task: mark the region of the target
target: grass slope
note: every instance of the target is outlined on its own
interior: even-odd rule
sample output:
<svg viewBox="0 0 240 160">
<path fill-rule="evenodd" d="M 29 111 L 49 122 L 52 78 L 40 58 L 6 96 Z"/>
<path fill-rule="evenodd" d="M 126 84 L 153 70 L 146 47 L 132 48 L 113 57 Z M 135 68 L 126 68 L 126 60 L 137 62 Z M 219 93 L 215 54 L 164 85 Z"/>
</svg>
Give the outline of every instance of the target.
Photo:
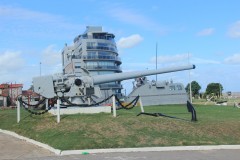
<svg viewBox="0 0 240 160">
<path fill-rule="evenodd" d="M 48 113 L 40 116 L 31 115 L 24 110 L 21 110 L 21 121 L 18 125 L 16 122 L 16 110 L 0 110 L 0 128 L 3 129 L 13 131 L 24 136 L 34 139 L 41 142 L 46 143 L 55 148 L 63 150 L 78 149 L 114 148 L 131 147 L 167 146 L 198 145 L 238 144 L 240 144 L 240 109 L 231 107 L 221 106 L 204 106 L 196 105 L 195 107 L 197 114 L 198 122 L 193 122 L 160 117 L 155 117 L 143 115 L 136 117 L 141 108 L 137 107 L 131 110 L 121 110 L 117 111 L 118 116 L 115 118 L 110 114 L 105 114 L 103 113 L 91 115 L 82 114 L 72 115 L 62 115 L 60 124 L 56 124 L 56 117 L 49 114 Z M 192 116 L 187 111 L 186 106 L 180 105 L 174 105 L 170 106 L 155 106 L 145 107 L 145 112 L 157 112 L 190 120 Z"/>
</svg>

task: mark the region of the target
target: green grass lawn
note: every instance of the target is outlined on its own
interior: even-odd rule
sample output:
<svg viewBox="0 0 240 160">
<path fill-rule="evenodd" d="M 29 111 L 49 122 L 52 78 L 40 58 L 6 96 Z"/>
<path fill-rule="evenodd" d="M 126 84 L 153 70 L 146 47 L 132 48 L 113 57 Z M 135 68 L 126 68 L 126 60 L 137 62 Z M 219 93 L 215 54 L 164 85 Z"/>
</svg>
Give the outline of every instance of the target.
<svg viewBox="0 0 240 160">
<path fill-rule="evenodd" d="M 16 123 L 16 110 L 0 110 L 0 128 L 3 129 L 13 131 L 19 134 L 36 140 L 41 142 L 46 143 L 55 148 L 63 150 L 78 149 L 114 148 L 131 147 L 175 146 L 198 145 L 240 144 L 240 109 L 227 106 L 211 106 L 195 105 L 198 121 L 194 122 L 160 117 L 145 116 L 147 115 L 135 116 L 140 112 L 140 108 L 136 107 L 131 110 L 118 110 L 116 115 L 119 115 L 115 118 L 110 114 L 103 113 L 90 115 L 85 114 L 65 115 L 61 116 L 61 121 L 58 125 L 56 122 L 56 117 L 49 114 L 39 115 L 41 116 L 32 115 L 24 110 L 21 110 L 21 119 L 20 124 Z M 155 106 L 145 107 L 145 112 L 159 112 L 167 115 L 174 116 L 184 119 L 191 120 L 191 114 L 187 112 L 186 106 L 180 105 L 171 105 L 169 106 Z"/>
</svg>

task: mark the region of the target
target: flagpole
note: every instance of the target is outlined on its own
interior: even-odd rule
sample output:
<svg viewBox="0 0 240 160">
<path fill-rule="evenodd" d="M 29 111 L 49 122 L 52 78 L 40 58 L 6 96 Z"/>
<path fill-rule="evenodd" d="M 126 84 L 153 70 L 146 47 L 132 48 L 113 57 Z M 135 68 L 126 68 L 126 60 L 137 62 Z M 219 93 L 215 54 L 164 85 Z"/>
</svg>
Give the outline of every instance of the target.
<svg viewBox="0 0 240 160">
<path fill-rule="evenodd" d="M 189 94 L 191 104 L 192 102 L 192 91 L 191 82 L 190 73 L 190 69 L 189 71 Z M 188 64 L 190 64 L 190 60 L 189 53 L 188 54 Z"/>
</svg>

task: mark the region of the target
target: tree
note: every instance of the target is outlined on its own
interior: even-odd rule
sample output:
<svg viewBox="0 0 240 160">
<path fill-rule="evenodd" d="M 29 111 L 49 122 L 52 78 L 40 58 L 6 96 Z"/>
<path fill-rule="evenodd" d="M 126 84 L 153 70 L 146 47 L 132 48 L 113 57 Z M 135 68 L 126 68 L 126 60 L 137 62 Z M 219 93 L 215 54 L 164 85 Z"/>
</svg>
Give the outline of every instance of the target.
<svg viewBox="0 0 240 160">
<path fill-rule="evenodd" d="M 207 85 L 206 92 L 207 95 L 213 94 L 217 96 L 221 96 L 222 95 L 223 87 L 220 83 L 211 83 Z"/>
<path fill-rule="evenodd" d="M 32 90 L 34 90 L 34 86 L 32 84 L 28 90 L 34 91 Z"/>
<path fill-rule="evenodd" d="M 193 81 L 192 80 L 191 85 L 192 96 L 198 95 L 201 88 L 201 86 L 197 83 L 199 82 Z M 188 94 L 191 94 L 189 93 L 190 91 L 190 84 L 189 82 L 185 89 Z"/>
</svg>

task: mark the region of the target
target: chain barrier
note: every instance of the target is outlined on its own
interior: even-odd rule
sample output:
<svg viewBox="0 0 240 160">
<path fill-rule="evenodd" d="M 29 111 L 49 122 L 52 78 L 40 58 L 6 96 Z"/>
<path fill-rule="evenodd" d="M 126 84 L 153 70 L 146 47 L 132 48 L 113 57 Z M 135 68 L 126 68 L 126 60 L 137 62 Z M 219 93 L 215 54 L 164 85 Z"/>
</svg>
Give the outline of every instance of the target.
<svg viewBox="0 0 240 160">
<path fill-rule="evenodd" d="M 44 111 L 40 112 L 35 112 L 29 109 L 29 107 L 39 108 L 38 107 L 38 106 L 44 103 L 46 99 L 46 98 L 41 99 L 37 104 L 33 105 L 34 104 L 29 104 L 22 100 L 22 97 L 18 97 L 18 100 L 25 110 L 34 115 L 42 115 L 46 113 L 53 108 L 52 104 L 54 104 L 57 100 L 55 97 L 53 101 L 51 101 L 51 105 L 48 105 L 46 109 Z M 123 105 L 118 97 L 114 95 L 112 95 L 107 98 L 99 102 L 93 104 L 87 105 L 87 107 L 96 106 L 102 104 L 102 103 L 107 101 L 114 96 L 115 96 L 116 100 L 121 107 L 123 107 L 119 109 L 124 109 L 129 110 L 135 107 L 140 97 L 141 96 L 138 96 L 125 106 Z M 142 115 L 148 115 L 158 117 L 160 116 L 165 117 L 177 119 L 183 120 L 187 120 L 186 119 L 178 118 L 179 117 L 170 116 L 160 113 L 148 113 L 142 112 L 137 115 L 137 116 Z M 84 104 L 75 104 L 70 101 L 66 98 L 64 97 L 60 97 L 61 102 L 65 102 L 69 105 L 61 104 L 62 106 L 71 107 L 77 107 L 75 106 L 82 107 L 86 107 L 86 105 Z M 190 121 L 197 121 L 196 114 L 196 112 L 194 108 L 190 102 L 188 102 L 187 105 L 188 111 L 192 113 L 192 120 Z M 131 105 L 133 106 L 129 107 L 127 107 Z"/>
<path fill-rule="evenodd" d="M 62 102 L 66 102 L 68 104 L 61 104 L 62 106 L 71 107 L 89 107 L 96 106 L 102 104 L 102 103 L 107 101 L 114 96 L 115 96 L 116 100 L 120 105 L 123 108 L 128 110 L 134 108 L 136 105 L 138 101 L 139 97 L 138 95 L 132 102 L 131 102 L 125 106 L 121 104 L 121 102 L 118 98 L 117 96 L 113 95 L 112 95 L 107 98 L 99 102 L 92 104 L 88 105 L 84 104 L 75 104 L 71 102 L 66 98 L 64 97 L 60 97 L 60 98 Z M 132 105 L 133 103 L 133 106 L 129 107 L 128 106 Z"/>
<path fill-rule="evenodd" d="M 70 107 L 90 107 L 99 105 L 107 101 L 114 96 L 115 96 L 116 100 L 120 106 L 124 109 L 129 110 L 135 107 L 139 99 L 139 96 L 138 96 L 125 106 L 123 105 L 122 104 L 118 97 L 114 95 L 112 95 L 107 98 L 99 102 L 92 104 L 88 105 L 84 104 L 75 104 L 70 101 L 66 98 L 64 97 L 60 97 L 60 99 L 62 102 L 66 102 L 68 104 L 61 104 L 61 106 Z M 18 100 L 25 110 L 32 114 L 37 115 L 41 115 L 46 113 L 53 108 L 52 107 L 50 104 L 45 110 L 41 112 L 37 112 L 33 111 L 30 109 L 28 108 L 31 107 L 38 108 L 38 106 L 44 103 L 46 99 L 47 98 L 44 98 L 37 103 L 38 104 L 32 105 L 34 104 L 29 104 L 21 99 L 23 98 L 21 97 L 19 97 Z M 54 99 L 54 102 L 52 102 L 53 104 L 55 103 L 57 99 Z M 131 105 L 133 106 L 129 107 L 127 107 Z"/>
<path fill-rule="evenodd" d="M 240 108 L 240 103 L 234 102 L 234 107 Z"/>
<path fill-rule="evenodd" d="M 21 102 L 26 105 L 33 107 L 35 107 L 35 108 L 40 105 L 44 103 L 43 102 L 47 99 L 45 98 L 44 98 L 41 100 L 36 104 L 35 105 L 29 104 L 25 102 L 21 99 Z M 20 98 L 20 97 L 19 96 L 19 98 Z"/>
<path fill-rule="evenodd" d="M 46 113 L 53 108 L 51 107 L 53 106 L 48 106 L 47 109 L 43 110 L 45 111 L 39 112 L 35 112 L 29 109 L 29 105 L 31 107 L 37 108 L 40 104 L 44 104 L 42 103 L 47 99 L 45 98 L 37 103 L 36 105 L 29 104 L 23 101 L 21 96 L 20 98 L 19 96 L 18 101 L 20 102 L 20 106 L 21 104 L 25 110 L 34 115 L 41 115 Z"/>
<path fill-rule="evenodd" d="M 169 118 L 182 120 L 185 121 L 190 121 L 188 120 L 183 118 L 179 118 L 174 116 L 170 116 L 160 113 L 150 113 L 142 112 L 137 115 L 138 116 L 143 115 L 147 115 L 157 117 L 161 117 L 159 116 L 164 117 L 165 117 Z"/>
<path fill-rule="evenodd" d="M 116 100 L 120 105 L 123 109 L 129 110 L 135 107 L 139 99 L 139 96 L 138 96 L 134 99 L 128 104 L 126 106 L 122 105 L 121 101 L 118 99 L 118 97 L 115 96 Z M 128 106 L 132 105 L 131 107 L 128 107 Z M 133 104 L 133 105 L 132 104 Z"/>
<path fill-rule="evenodd" d="M 84 104 L 75 104 L 71 102 L 66 98 L 64 97 L 60 97 L 60 98 L 62 102 L 66 102 L 67 104 L 68 105 L 62 104 L 61 103 L 62 106 L 71 107 L 77 107 L 75 106 L 80 107 L 89 107 L 96 106 L 102 104 L 102 103 L 107 101 L 111 98 L 113 98 L 111 97 L 115 95 L 112 95 L 107 98 L 99 102 L 92 104 L 88 105 Z"/>
</svg>

